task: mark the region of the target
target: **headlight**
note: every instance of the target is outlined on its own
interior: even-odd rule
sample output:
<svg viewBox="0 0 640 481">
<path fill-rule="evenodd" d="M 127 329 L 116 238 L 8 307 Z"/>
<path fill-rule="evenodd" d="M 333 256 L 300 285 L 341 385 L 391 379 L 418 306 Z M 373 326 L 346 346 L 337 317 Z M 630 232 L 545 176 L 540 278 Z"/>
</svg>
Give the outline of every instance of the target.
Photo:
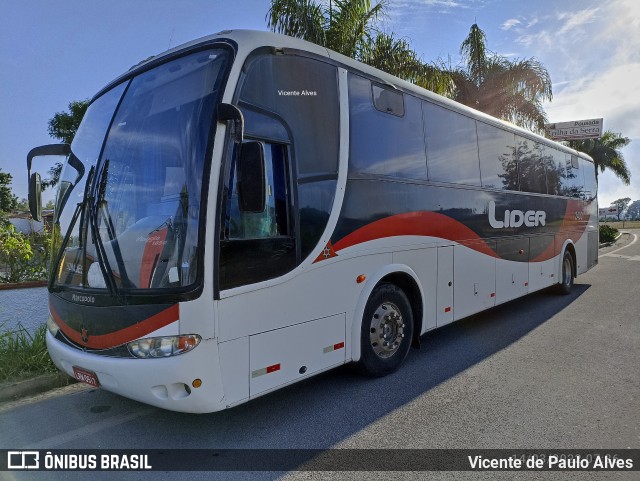
<svg viewBox="0 0 640 481">
<path fill-rule="evenodd" d="M 159 358 L 173 356 L 185 353 L 195 348 L 200 342 L 202 338 L 198 335 L 191 335 L 171 336 L 140 339 L 128 343 L 127 348 L 132 355 L 139 358 Z"/>
<path fill-rule="evenodd" d="M 49 315 L 46 322 L 47 328 L 50 333 L 54 338 L 56 336 L 59 330 L 58 326 L 55 322 L 51 314 L 49 314 Z"/>
</svg>

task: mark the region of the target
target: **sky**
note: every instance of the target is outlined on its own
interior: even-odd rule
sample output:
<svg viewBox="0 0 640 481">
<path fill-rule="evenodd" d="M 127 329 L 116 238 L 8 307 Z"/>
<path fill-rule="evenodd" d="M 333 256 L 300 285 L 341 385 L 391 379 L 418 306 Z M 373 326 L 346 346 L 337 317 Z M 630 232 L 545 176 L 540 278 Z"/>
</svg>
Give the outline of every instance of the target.
<svg viewBox="0 0 640 481">
<path fill-rule="evenodd" d="M 26 155 L 32 147 L 57 141 L 48 137 L 47 124 L 56 112 L 67 110 L 70 101 L 90 98 L 105 85 L 141 60 L 191 40 L 223 30 L 236 28 L 267 30 L 265 16 L 271 3 L 267 0 L 112 0 L 105 2 L 78 0 L 28 0 L 3 0 L 0 20 L 0 169 L 13 175 L 12 189 L 20 199 L 27 196 Z M 604 128 L 628 136 L 632 143 L 622 151 L 631 172 L 631 186 L 626 186 L 609 172 L 600 176 L 599 191 L 600 205 L 604 206 L 621 197 L 640 198 L 640 2 L 636 0 L 565 0 L 561 2 L 554 0 L 388 0 L 387 14 L 376 26 L 407 40 L 424 61 L 442 61 L 454 67 L 460 64 L 459 48 L 474 21 L 485 31 L 489 50 L 512 59 L 536 58 L 548 69 L 553 83 L 553 101 L 544 104 L 550 123 L 604 117 Z M 44 201 L 52 197 L 54 192 L 46 191 Z M 41 165 L 40 170 L 45 175 L 48 166 Z"/>
</svg>

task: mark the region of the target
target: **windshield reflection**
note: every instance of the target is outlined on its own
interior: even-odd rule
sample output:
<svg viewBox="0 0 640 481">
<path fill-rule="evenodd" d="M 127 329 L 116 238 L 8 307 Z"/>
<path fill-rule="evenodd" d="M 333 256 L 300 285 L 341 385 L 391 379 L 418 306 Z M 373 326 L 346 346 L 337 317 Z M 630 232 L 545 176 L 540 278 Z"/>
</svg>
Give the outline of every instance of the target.
<svg viewBox="0 0 640 481">
<path fill-rule="evenodd" d="M 54 263 L 54 286 L 107 288 L 111 291 L 184 287 L 196 281 L 202 185 L 206 149 L 227 59 L 226 51 L 215 49 L 190 54 L 143 73 L 107 92 L 90 106 L 72 146 L 77 162 L 70 160 L 65 167 L 58 192 L 59 216 L 54 229 L 55 246 L 61 253 Z"/>
</svg>

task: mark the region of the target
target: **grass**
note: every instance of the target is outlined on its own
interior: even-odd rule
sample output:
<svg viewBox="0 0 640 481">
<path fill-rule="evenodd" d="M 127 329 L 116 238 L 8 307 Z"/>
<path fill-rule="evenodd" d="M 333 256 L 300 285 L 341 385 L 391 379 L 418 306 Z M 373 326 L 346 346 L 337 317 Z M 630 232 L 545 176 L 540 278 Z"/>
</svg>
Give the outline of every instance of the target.
<svg viewBox="0 0 640 481">
<path fill-rule="evenodd" d="M 46 325 L 42 324 L 32 335 L 20 325 L 16 331 L 2 331 L 4 325 L 0 325 L 0 383 L 21 380 L 37 376 L 42 374 L 56 372 L 57 370 L 48 353 L 45 340 Z"/>
<path fill-rule="evenodd" d="M 633 221 L 600 221 L 600 225 L 607 225 L 619 229 L 636 229 L 640 228 L 640 221 L 635 220 Z"/>
</svg>

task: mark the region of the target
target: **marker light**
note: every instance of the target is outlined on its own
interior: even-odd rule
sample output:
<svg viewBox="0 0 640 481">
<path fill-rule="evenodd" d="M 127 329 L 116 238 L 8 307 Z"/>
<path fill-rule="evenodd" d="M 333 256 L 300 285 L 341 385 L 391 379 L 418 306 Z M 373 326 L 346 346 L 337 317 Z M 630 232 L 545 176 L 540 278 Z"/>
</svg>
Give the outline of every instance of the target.
<svg viewBox="0 0 640 481">
<path fill-rule="evenodd" d="M 58 326 L 55 322 L 51 314 L 49 314 L 49 315 L 46 322 L 47 328 L 50 333 L 54 338 L 56 336 L 59 330 Z"/>
<path fill-rule="evenodd" d="M 132 355 L 139 358 L 160 358 L 173 356 L 185 353 L 195 348 L 200 343 L 201 339 L 200 335 L 190 334 L 192 335 L 171 336 L 140 339 L 128 343 L 127 348 Z"/>
</svg>

